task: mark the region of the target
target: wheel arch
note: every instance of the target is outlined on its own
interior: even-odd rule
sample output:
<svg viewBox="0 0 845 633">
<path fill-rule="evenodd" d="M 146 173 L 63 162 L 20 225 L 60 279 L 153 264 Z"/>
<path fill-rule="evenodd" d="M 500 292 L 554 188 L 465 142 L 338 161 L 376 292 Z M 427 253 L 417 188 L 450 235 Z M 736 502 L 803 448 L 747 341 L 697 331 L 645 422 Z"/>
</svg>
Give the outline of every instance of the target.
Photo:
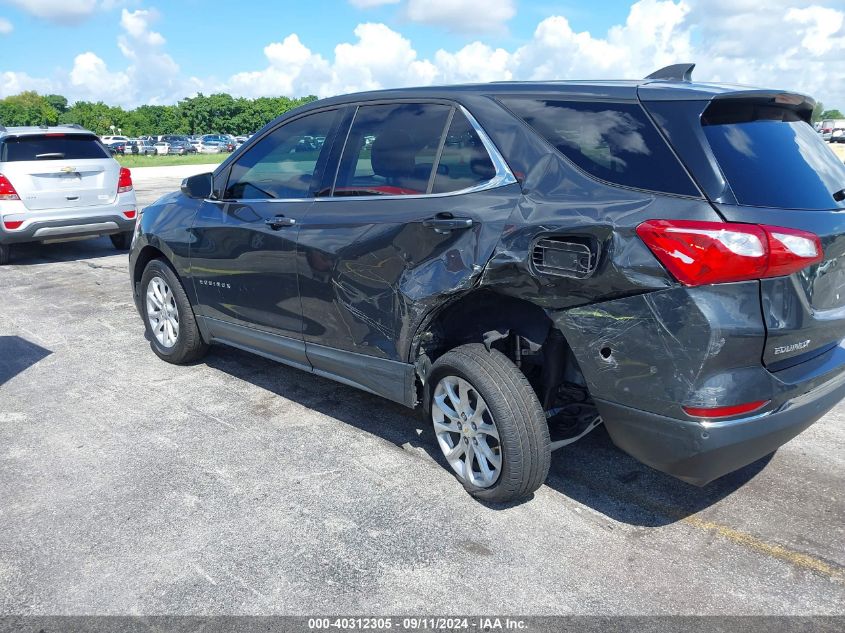
<svg viewBox="0 0 845 633">
<path fill-rule="evenodd" d="M 468 343 L 483 343 L 487 349 L 498 349 L 528 375 L 542 404 L 548 409 L 553 408 L 558 388 L 564 382 L 585 385 L 582 372 L 565 336 L 556 326 L 546 310 L 533 302 L 499 293 L 490 289 L 482 288 L 470 292 L 442 306 L 428 316 L 415 335 L 409 360 L 415 367 L 418 402 L 426 403 L 427 380 L 434 362 L 449 350 Z"/>
<path fill-rule="evenodd" d="M 471 291 L 432 310 L 417 330 L 412 343 L 409 358 L 410 363 L 416 363 L 421 353 L 426 354 L 432 362 L 448 350 L 463 343 L 484 342 L 484 334 L 498 330 L 508 330 L 538 344 L 546 339 L 553 323 L 544 309 L 534 303 L 482 288 Z"/>
<path fill-rule="evenodd" d="M 155 259 L 162 259 L 166 261 L 171 268 L 174 268 L 165 253 L 155 246 L 146 244 L 139 252 L 135 258 L 134 267 L 132 273 L 133 286 L 137 286 L 140 282 L 144 271 L 149 262 Z"/>
</svg>

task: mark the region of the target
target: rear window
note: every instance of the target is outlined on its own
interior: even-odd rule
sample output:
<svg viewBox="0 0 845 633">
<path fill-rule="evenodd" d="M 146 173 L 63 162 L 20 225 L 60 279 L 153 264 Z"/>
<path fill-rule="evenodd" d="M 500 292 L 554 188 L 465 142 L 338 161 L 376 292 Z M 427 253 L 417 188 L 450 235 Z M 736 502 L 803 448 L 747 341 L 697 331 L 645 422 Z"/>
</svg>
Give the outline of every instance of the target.
<svg viewBox="0 0 845 633">
<path fill-rule="evenodd" d="M 845 208 L 845 203 L 841 200 L 845 186 L 845 167 L 810 125 L 791 109 L 748 102 L 726 100 L 713 102 L 702 115 L 703 129 L 716 158 L 739 204 L 792 209 L 822 209 Z"/>
<path fill-rule="evenodd" d="M 108 158 L 110 154 L 95 136 L 81 135 L 45 134 L 6 139 L 0 146 L 0 162 L 38 161 L 49 160 L 75 160 Z"/>
<path fill-rule="evenodd" d="M 699 196 L 698 190 L 641 107 L 633 103 L 605 103 L 510 97 L 501 99 L 502 103 L 525 121 L 572 162 L 590 175 L 608 182 L 629 187 L 682 195 Z"/>
</svg>

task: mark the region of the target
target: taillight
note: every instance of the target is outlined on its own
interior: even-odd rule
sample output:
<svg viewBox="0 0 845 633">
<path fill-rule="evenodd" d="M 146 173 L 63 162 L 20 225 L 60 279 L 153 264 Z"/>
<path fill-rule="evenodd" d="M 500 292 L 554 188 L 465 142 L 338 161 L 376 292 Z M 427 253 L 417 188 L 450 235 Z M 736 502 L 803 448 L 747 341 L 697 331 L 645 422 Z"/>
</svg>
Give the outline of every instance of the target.
<svg viewBox="0 0 845 633">
<path fill-rule="evenodd" d="M 3 224 L 4 228 L 8 230 L 15 230 L 21 227 L 24 221 L 4 221 Z"/>
<path fill-rule="evenodd" d="M 692 286 L 748 280 L 787 275 L 823 260 L 822 244 L 816 235 L 803 231 L 772 226 L 702 221 L 670 220 L 649 220 L 637 226 L 637 233 L 668 271 L 682 284 Z"/>
<path fill-rule="evenodd" d="M 706 408 L 700 407 L 690 407 L 684 406 L 683 409 L 688 416 L 700 418 L 721 418 L 750 413 L 759 409 L 768 404 L 769 400 L 762 400 L 742 404 L 718 407 L 710 407 Z"/>
<path fill-rule="evenodd" d="M 130 170 L 125 167 L 121 167 L 119 172 L 118 189 L 118 193 L 124 193 L 133 190 L 133 184 Z"/>
<path fill-rule="evenodd" d="M 766 277 L 784 276 L 800 270 L 823 259 L 823 251 L 819 238 L 814 234 L 799 230 L 769 226 L 762 226 L 768 235 L 769 257 L 769 265 Z"/>
<path fill-rule="evenodd" d="M 0 174 L 0 200 L 20 200 L 19 196 L 11 183 L 6 176 Z"/>
<path fill-rule="evenodd" d="M 134 219 L 136 216 L 136 210 L 130 210 L 128 211 L 124 211 L 123 214 L 127 219 Z"/>
</svg>

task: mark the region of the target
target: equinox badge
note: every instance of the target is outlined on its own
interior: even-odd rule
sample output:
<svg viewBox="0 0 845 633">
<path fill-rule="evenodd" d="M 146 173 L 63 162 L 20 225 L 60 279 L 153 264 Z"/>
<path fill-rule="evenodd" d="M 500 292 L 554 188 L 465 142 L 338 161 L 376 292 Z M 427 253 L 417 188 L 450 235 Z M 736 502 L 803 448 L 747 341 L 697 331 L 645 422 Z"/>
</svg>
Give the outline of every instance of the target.
<svg viewBox="0 0 845 633">
<path fill-rule="evenodd" d="M 810 339 L 800 342 L 784 346 L 774 347 L 774 354 L 778 355 L 806 349 L 809 345 L 811 341 Z"/>
</svg>

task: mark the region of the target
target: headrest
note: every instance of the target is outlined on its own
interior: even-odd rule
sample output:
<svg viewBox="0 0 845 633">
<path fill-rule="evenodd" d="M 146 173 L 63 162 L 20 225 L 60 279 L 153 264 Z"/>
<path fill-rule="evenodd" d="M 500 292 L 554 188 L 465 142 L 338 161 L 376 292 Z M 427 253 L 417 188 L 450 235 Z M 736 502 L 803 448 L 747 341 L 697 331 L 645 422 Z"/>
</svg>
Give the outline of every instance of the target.
<svg viewBox="0 0 845 633">
<path fill-rule="evenodd" d="M 411 175 L 415 167 L 416 150 L 410 135 L 402 130 L 398 129 L 384 130 L 374 141 L 371 150 L 371 162 L 374 173 L 385 178 L 403 177 Z"/>
</svg>

